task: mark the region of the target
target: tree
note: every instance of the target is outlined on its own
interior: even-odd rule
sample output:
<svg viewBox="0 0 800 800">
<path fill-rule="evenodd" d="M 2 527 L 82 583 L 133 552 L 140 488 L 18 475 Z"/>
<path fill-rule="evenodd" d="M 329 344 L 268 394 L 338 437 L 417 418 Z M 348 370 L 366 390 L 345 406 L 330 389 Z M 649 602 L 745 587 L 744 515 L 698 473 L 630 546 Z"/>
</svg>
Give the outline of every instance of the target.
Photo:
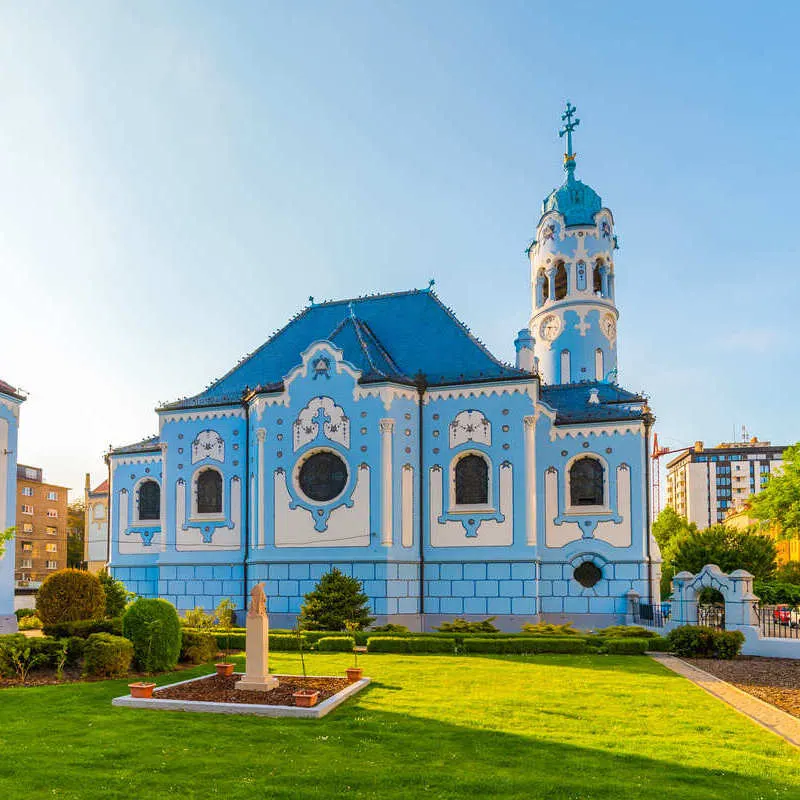
<svg viewBox="0 0 800 800">
<path fill-rule="evenodd" d="M 14 537 L 15 533 L 15 527 L 12 526 L 3 531 L 0 531 L 0 558 L 4 557 L 5 551 L 5 544 L 9 541 Z"/>
<path fill-rule="evenodd" d="M 105 616 L 108 618 L 113 618 L 121 616 L 128 602 L 134 595 L 126 590 L 124 584 L 111 576 L 105 567 L 98 574 L 98 578 L 104 591 L 105 599 Z"/>
<path fill-rule="evenodd" d="M 83 567 L 84 561 L 85 510 L 85 502 L 81 499 L 69 504 L 67 510 L 67 531 L 68 535 L 67 548 L 67 566 L 79 569 Z"/>
<path fill-rule="evenodd" d="M 301 628 L 336 631 L 344 630 L 346 622 L 354 623 L 357 630 L 362 630 L 370 625 L 374 620 L 369 613 L 368 597 L 363 592 L 363 586 L 359 580 L 347 576 L 334 567 L 331 572 L 324 574 L 313 591 L 305 595 L 305 601 L 301 609 L 300 624 Z"/>
<path fill-rule="evenodd" d="M 776 573 L 776 580 L 787 583 L 794 584 L 800 586 L 800 561 L 790 561 L 778 566 Z"/>
<path fill-rule="evenodd" d="M 694 534 L 698 531 L 695 523 L 690 523 L 672 508 L 667 505 L 659 514 L 654 521 L 652 527 L 652 532 L 661 552 L 663 558 L 667 560 L 672 549 L 679 539 L 688 534 Z"/>
<path fill-rule="evenodd" d="M 750 511 L 755 518 L 779 524 L 782 538 L 800 538 L 800 442 L 784 450 L 782 468 L 780 472 L 770 475 L 763 490 L 749 498 Z"/>
<path fill-rule="evenodd" d="M 740 531 L 729 528 L 724 525 L 715 525 L 703 531 L 681 538 L 675 545 L 670 561 L 670 565 L 674 572 L 686 571 L 697 574 L 706 564 L 717 564 L 726 574 L 738 569 L 747 570 L 760 580 L 772 577 L 775 571 L 776 548 L 774 542 L 771 538 L 752 531 Z"/>
</svg>

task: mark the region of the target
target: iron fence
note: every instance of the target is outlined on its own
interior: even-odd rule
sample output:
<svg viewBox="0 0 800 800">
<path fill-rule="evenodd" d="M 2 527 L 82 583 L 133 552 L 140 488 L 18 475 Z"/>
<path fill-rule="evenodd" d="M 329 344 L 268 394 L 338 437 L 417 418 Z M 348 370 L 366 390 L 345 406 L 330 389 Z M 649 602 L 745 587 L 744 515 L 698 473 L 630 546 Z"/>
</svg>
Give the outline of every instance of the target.
<svg viewBox="0 0 800 800">
<path fill-rule="evenodd" d="M 725 611 L 724 606 L 714 605 L 697 605 L 697 625 L 721 630 L 725 630 Z"/>
<path fill-rule="evenodd" d="M 669 617 L 670 610 L 669 605 L 644 603 L 640 602 L 634 606 L 634 621 L 639 624 L 657 628 L 662 628 Z"/>
<path fill-rule="evenodd" d="M 754 602 L 754 608 L 757 614 L 760 633 L 761 637 L 774 638 L 783 638 L 800 639 L 800 611 L 792 608 L 788 605 L 760 605 Z"/>
</svg>

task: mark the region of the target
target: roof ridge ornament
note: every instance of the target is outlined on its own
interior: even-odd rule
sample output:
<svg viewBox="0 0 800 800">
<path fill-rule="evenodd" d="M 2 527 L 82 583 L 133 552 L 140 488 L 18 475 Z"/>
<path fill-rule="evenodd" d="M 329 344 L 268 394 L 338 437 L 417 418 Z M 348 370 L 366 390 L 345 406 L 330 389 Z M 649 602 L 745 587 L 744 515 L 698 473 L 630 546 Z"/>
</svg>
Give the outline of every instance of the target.
<svg viewBox="0 0 800 800">
<path fill-rule="evenodd" d="M 561 115 L 561 119 L 565 124 L 563 129 L 559 130 L 559 137 L 563 138 L 566 133 L 567 139 L 567 151 L 564 155 L 564 167 L 568 174 L 568 180 L 574 179 L 575 163 L 576 154 L 573 150 L 572 134 L 579 125 L 581 121 L 576 118 L 573 122 L 573 117 L 577 110 L 568 99 L 565 112 Z"/>
</svg>

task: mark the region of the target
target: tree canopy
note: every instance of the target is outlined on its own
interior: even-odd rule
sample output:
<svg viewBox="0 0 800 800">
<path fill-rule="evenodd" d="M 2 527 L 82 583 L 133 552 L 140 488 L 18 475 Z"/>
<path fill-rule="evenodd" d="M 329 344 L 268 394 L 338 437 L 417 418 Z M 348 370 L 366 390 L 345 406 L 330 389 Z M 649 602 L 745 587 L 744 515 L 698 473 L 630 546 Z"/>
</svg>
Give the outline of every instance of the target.
<svg viewBox="0 0 800 800">
<path fill-rule="evenodd" d="M 336 631 L 345 629 L 345 623 L 352 623 L 356 629 L 365 629 L 375 620 L 370 616 L 369 599 L 364 592 L 360 581 L 345 575 L 335 567 L 330 572 L 323 575 L 313 591 L 305 595 L 305 601 L 301 609 L 300 624 L 302 628 Z"/>
<path fill-rule="evenodd" d="M 782 470 L 770 475 L 764 489 L 757 494 L 751 496 L 749 500 L 751 514 L 758 519 L 775 522 L 780 526 L 780 535 L 786 538 L 800 538 L 800 442 L 784 450 Z"/>
</svg>

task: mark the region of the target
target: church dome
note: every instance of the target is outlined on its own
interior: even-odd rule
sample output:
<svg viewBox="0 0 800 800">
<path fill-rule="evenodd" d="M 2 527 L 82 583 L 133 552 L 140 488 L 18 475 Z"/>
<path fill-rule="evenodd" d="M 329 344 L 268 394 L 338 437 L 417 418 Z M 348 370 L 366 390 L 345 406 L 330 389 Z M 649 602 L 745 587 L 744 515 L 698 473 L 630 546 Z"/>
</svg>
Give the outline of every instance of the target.
<svg viewBox="0 0 800 800">
<path fill-rule="evenodd" d="M 574 178 L 572 171 L 568 171 L 568 180 L 559 188 L 552 191 L 544 200 L 542 214 L 546 214 L 551 211 L 556 211 L 563 215 L 566 226 L 589 224 L 594 224 L 594 216 L 602 207 L 601 197 L 589 186 Z M 574 167 L 574 162 L 570 166 Z"/>
</svg>

